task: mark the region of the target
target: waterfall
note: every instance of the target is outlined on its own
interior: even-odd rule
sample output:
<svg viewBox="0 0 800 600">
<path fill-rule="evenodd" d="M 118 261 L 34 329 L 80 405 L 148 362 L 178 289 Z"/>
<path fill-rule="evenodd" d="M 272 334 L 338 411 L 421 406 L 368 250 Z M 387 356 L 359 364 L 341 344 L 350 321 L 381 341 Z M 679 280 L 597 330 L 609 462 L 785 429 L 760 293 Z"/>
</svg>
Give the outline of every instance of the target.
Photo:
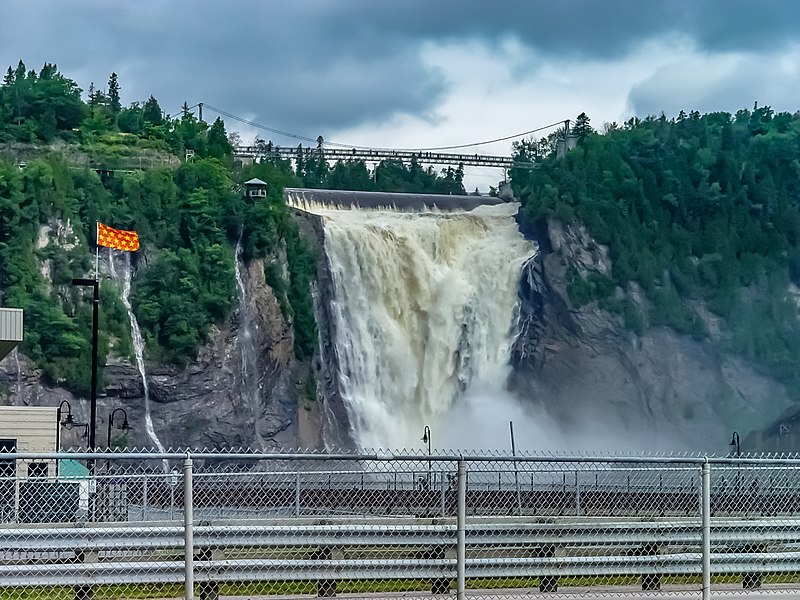
<svg viewBox="0 0 800 600">
<path fill-rule="evenodd" d="M 27 405 L 23 397 L 22 392 L 22 374 L 21 363 L 19 359 L 18 347 L 16 345 L 13 350 L 13 354 L 16 366 L 17 371 L 16 376 L 16 382 L 15 405 L 21 405 L 19 404 Z"/>
<path fill-rule="evenodd" d="M 326 252 L 333 280 L 332 312 L 336 334 L 335 345 L 340 364 L 340 385 L 355 441 L 363 449 L 420 447 L 420 437 L 426 424 L 439 433 L 437 441 L 468 444 L 471 431 L 455 431 L 447 416 L 472 393 L 491 399 L 503 395 L 509 368 L 512 323 L 514 319 L 521 265 L 536 252 L 535 245 L 522 237 L 513 218 L 520 205 L 510 203 L 480 207 L 468 212 L 399 212 L 391 210 L 337 209 L 319 205 L 304 207 L 323 218 Z"/>
<path fill-rule="evenodd" d="M 143 383 L 144 397 L 145 427 L 147 435 L 159 452 L 165 452 L 165 448 L 159 439 L 154 428 L 151 413 L 149 393 L 149 387 L 147 379 L 143 355 L 144 349 L 144 341 L 130 301 L 131 275 L 130 254 L 125 252 L 125 266 L 122 278 L 122 301 L 127 311 L 131 327 L 131 334 L 137 366 Z M 114 262 L 113 251 L 109 250 L 109 264 L 113 278 L 118 279 Z M 169 471 L 168 462 L 162 461 L 165 473 Z"/>
<path fill-rule="evenodd" d="M 241 232 L 235 248 L 235 277 L 239 294 L 239 316 L 240 330 L 238 338 L 238 343 L 240 348 L 242 364 L 242 380 L 243 394 L 247 399 L 253 418 L 254 436 L 258 449 L 264 449 L 264 441 L 258 430 L 258 420 L 261 414 L 261 398 L 259 378 L 257 372 L 258 366 L 257 357 L 252 334 L 251 324 L 247 307 L 248 302 L 247 291 L 243 277 L 243 263 L 241 255 Z"/>
</svg>

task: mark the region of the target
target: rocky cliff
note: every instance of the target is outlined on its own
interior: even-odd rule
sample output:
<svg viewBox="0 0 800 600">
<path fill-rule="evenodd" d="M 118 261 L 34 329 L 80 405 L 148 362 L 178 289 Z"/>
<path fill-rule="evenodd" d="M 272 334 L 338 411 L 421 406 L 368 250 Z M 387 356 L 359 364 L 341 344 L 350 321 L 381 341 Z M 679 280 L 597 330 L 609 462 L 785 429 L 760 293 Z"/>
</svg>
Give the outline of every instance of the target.
<svg viewBox="0 0 800 600">
<path fill-rule="evenodd" d="M 596 302 L 580 307 L 573 306 L 567 293 L 567 273 L 571 266 L 582 274 L 608 273 L 611 267 L 607 249 L 593 241 L 582 227 L 550 222 L 526 233 L 538 241 L 540 253 L 525 265 L 520 282 L 520 334 L 513 347 L 513 372 L 509 383 L 515 392 L 536 404 L 547 416 L 551 427 L 574 447 L 638 447 L 642 450 L 687 450 L 727 452 L 732 430 L 738 430 L 743 438 L 753 430 L 764 427 L 790 403 L 782 384 L 762 375 L 735 356 L 725 353 L 714 339 L 699 341 L 663 328 L 646 328 L 640 337 L 626 329 L 621 317 L 599 308 Z M 646 302 L 639 290 L 632 288 L 624 292 L 638 304 Z"/>
<path fill-rule="evenodd" d="M 310 364 L 296 360 L 293 351 L 293 334 L 291 326 L 282 315 L 278 301 L 265 281 L 263 260 L 253 260 L 242 269 L 242 278 L 248 302 L 237 307 L 221 327 L 212 331 L 209 342 L 201 348 L 196 360 L 184 368 L 146 363 L 154 428 L 165 447 L 192 447 L 229 448 L 243 446 L 273 449 L 299 446 L 314 448 L 320 445 L 317 405 L 307 398 L 306 385 Z M 142 380 L 134 363 L 111 355 L 104 369 L 105 384 L 98 397 L 97 443 L 105 446 L 107 417 L 114 408 L 125 408 L 133 428 L 126 432 L 113 429 L 112 444 L 151 448 L 144 426 L 144 401 Z M 77 398 L 62 388 L 45 385 L 40 373 L 22 353 L 17 352 L 0 363 L 0 382 L 4 383 L 5 403 L 19 405 L 57 406 L 64 400 L 70 401 L 76 422 L 88 422 L 89 404 L 86 398 Z M 62 432 L 63 447 L 86 446 L 85 427 Z M 241 346 L 246 323 L 254 356 L 248 357 Z M 246 382 L 244 362 L 249 360 L 256 379 Z M 256 402 L 251 401 L 252 395 L 249 385 L 255 389 Z M 103 285 L 115 285 L 108 279 Z"/>
</svg>

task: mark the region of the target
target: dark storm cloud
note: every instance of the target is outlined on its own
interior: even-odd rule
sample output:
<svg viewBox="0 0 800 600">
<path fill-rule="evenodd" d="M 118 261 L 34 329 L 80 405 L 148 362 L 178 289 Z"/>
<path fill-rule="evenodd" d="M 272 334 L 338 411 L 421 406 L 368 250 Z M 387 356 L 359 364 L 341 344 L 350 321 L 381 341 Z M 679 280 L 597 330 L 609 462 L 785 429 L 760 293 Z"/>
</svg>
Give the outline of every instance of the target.
<svg viewBox="0 0 800 600">
<path fill-rule="evenodd" d="M 512 37 L 542 56 L 607 58 L 623 57 L 644 40 L 673 33 L 688 35 L 704 51 L 765 51 L 798 39 L 800 3 L 795 0 L 752 1 L 736 0 L 649 1 L 635 0 L 514 0 L 489 5 L 483 0 L 406 0 L 402 2 L 309 0 L 288 2 L 188 0 L 184 1 L 152 0 L 130 4 L 97 0 L 13 2 L 1 0 L 4 18 L 0 22 L 0 62 L 13 65 L 20 57 L 31 67 L 39 68 L 44 61 L 54 61 L 85 89 L 91 80 L 103 88 L 112 69 L 119 74 L 124 102 L 144 99 L 152 92 L 167 112 L 175 112 L 185 99 L 190 105 L 199 101 L 287 130 L 311 136 L 359 124 L 377 122 L 402 114 L 426 115 L 436 107 L 448 89 L 445 77 L 423 61 L 421 43 L 476 39 L 492 45 Z"/>
<path fill-rule="evenodd" d="M 800 39 L 800 3 L 795 0 L 686 0 L 682 1 L 628 0 L 511 0 L 489 6 L 484 0 L 407 0 L 403 2 L 375 2 L 371 0 L 337 3 L 337 14 L 331 16 L 340 26 L 354 21 L 360 14 L 364 27 L 375 28 L 397 35 L 427 39 L 461 38 L 471 36 L 492 40 L 504 36 L 515 35 L 526 45 L 542 52 L 593 57 L 614 57 L 629 51 L 635 44 L 651 37 L 672 33 L 682 33 L 695 39 L 700 48 L 712 52 L 722 50 L 758 50 L 781 46 L 787 41 Z"/>
<path fill-rule="evenodd" d="M 144 2 L 133 5 L 94 1 L 68 3 L 42 2 L 6 6 L 9 17 L 0 22 L 0 58 L 7 66 L 22 58 L 30 68 L 39 68 L 44 61 L 58 62 L 60 69 L 86 89 L 91 81 L 103 88 L 112 69 L 119 74 L 124 103 L 145 99 L 151 93 L 156 95 L 165 111 L 175 113 L 185 99 L 190 105 L 202 101 L 235 114 L 311 136 L 334 129 L 404 113 L 423 114 L 435 105 L 445 87 L 440 73 L 422 64 L 416 44 L 401 36 L 364 26 L 356 13 L 352 27 L 336 19 L 338 11 L 331 3 L 203 2 Z"/>
</svg>

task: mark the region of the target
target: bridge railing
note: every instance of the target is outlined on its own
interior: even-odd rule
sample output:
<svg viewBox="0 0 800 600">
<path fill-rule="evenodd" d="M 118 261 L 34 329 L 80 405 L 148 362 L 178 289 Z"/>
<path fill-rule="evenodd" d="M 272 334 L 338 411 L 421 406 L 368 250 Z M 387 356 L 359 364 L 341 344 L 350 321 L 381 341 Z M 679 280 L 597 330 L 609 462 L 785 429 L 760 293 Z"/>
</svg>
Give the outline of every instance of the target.
<svg viewBox="0 0 800 600">
<path fill-rule="evenodd" d="M 330 596 L 344 593 L 377 598 L 387 594 L 519 598 L 566 594 L 605 597 L 635 592 L 699 594 L 745 588 L 750 597 L 759 590 L 800 589 L 800 461 L 792 458 L 744 459 L 691 457 L 435 456 L 414 453 L 349 455 L 226 453 L 131 453 L 3 454 L 0 460 L 0 594 L 12 598 L 149 598 L 241 596 Z"/>
</svg>

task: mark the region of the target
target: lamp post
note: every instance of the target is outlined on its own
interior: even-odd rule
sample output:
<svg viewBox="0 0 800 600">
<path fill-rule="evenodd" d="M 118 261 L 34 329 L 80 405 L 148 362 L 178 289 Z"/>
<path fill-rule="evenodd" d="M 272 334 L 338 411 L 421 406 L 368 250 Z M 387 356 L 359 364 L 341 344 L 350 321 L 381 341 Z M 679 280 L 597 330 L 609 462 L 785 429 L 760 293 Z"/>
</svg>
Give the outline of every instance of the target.
<svg viewBox="0 0 800 600">
<path fill-rule="evenodd" d="M 111 435 L 114 418 L 117 413 L 122 413 L 123 417 L 123 421 L 119 428 L 120 430 L 127 431 L 130 427 L 127 412 L 122 408 L 115 408 L 110 414 L 108 419 L 107 430 L 107 442 L 106 449 L 109 450 L 111 449 Z"/>
<path fill-rule="evenodd" d="M 430 490 L 431 466 L 431 432 L 429 426 L 425 425 L 422 438 L 423 443 L 427 444 L 428 460 L 427 486 Z"/>
<path fill-rule="evenodd" d="M 521 499 L 518 472 L 518 466 L 516 460 L 514 460 L 514 466 L 515 484 L 517 508 L 517 514 L 521 515 Z M 513 420 L 510 420 L 509 423 L 512 457 L 516 457 L 515 439 L 514 435 Z"/>
<path fill-rule="evenodd" d="M 732 437 L 730 444 L 732 448 L 732 453 L 735 449 L 735 454 L 736 458 L 740 458 L 740 438 L 738 432 L 734 431 Z M 736 490 L 737 496 L 739 491 L 739 483 L 740 479 L 739 466 L 737 462 L 736 481 Z"/>
<path fill-rule="evenodd" d="M 56 451 L 60 452 L 61 448 L 60 445 L 61 435 L 60 436 L 61 426 L 71 429 L 75 425 L 71 409 L 71 405 L 67 400 L 63 400 L 60 404 L 57 410 L 57 420 Z M 65 404 L 67 408 L 67 413 L 62 422 L 62 411 Z"/>
<path fill-rule="evenodd" d="M 94 452 L 96 445 L 96 414 L 97 408 L 96 404 L 97 394 L 97 367 L 98 333 L 99 295 L 99 281 L 96 279 L 77 278 L 72 280 L 72 284 L 78 286 L 93 287 L 92 326 L 92 353 L 91 376 L 90 399 L 90 413 L 88 437 L 88 443 L 90 452 Z M 89 460 L 89 472 L 93 474 L 94 468 L 94 460 Z"/>
</svg>

